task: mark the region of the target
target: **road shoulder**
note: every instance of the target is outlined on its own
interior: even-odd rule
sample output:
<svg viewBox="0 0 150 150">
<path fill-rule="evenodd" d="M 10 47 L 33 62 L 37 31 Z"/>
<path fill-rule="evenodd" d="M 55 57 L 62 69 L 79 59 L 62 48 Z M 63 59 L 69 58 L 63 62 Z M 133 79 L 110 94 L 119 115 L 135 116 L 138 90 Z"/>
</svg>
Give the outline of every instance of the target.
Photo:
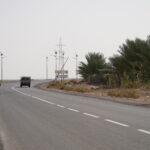
<svg viewBox="0 0 150 150">
<path fill-rule="evenodd" d="M 95 98 L 100 100 L 104 100 L 108 101 L 115 102 L 123 104 L 138 106 L 141 106 L 150 108 L 150 103 L 148 102 L 142 102 L 134 100 L 136 99 L 128 98 L 119 98 L 107 96 L 101 96 L 94 93 L 83 93 L 71 91 L 59 90 L 57 89 L 47 88 L 47 84 L 49 83 L 40 83 L 42 84 L 38 84 L 34 86 L 34 87 L 42 90 L 54 92 L 66 94 L 77 96 L 82 96 L 86 97 Z"/>
</svg>

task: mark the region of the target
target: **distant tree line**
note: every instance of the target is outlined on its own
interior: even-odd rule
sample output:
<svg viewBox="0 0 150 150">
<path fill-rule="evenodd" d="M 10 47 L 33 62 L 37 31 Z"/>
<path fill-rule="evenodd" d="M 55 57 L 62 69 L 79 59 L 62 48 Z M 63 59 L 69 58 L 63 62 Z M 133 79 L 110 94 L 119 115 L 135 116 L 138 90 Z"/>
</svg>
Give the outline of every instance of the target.
<svg viewBox="0 0 150 150">
<path fill-rule="evenodd" d="M 105 62 L 107 61 L 102 53 L 97 53 L 93 52 L 89 53 L 85 56 L 87 61 L 86 63 L 82 62 L 80 62 L 79 69 L 79 73 L 83 78 L 86 82 L 100 84 L 106 87 L 124 87 L 128 88 L 133 87 L 137 87 L 149 82 L 150 80 L 150 36 L 148 36 L 146 40 L 143 40 L 139 38 L 134 39 L 136 40 L 131 40 L 127 39 L 125 43 L 120 46 L 118 52 L 119 54 L 113 56 L 109 58 L 109 62 Z"/>
</svg>

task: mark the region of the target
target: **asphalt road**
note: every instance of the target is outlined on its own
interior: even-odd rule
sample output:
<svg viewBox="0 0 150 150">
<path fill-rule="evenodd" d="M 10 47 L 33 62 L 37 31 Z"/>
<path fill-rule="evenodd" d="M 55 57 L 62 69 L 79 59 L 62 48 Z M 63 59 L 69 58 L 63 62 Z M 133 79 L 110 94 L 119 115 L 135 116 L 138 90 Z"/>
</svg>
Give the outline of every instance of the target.
<svg viewBox="0 0 150 150">
<path fill-rule="evenodd" d="M 79 96 L 67 95 L 60 93 L 43 91 L 35 88 L 19 88 L 19 83 L 10 83 L 12 84 L 7 84 L 0 87 L 0 133 L 6 150 L 150 150 L 150 109 L 142 107 L 132 106 L 101 100 Z"/>
</svg>

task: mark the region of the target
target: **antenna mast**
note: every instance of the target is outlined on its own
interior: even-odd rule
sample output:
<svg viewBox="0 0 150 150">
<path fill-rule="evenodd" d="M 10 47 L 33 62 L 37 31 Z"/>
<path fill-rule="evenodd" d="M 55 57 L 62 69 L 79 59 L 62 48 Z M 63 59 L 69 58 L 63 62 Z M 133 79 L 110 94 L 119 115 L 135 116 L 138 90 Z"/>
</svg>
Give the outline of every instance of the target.
<svg viewBox="0 0 150 150">
<path fill-rule="evenodd" d="M 66 46 L 62 44 L 62 38 L 60 36 L 59 43 L 57 46 L 59 47 L 58 56 L 58 70 L 60 70 L 64 62 L 64 53 L 62 49 L 63 46 Z"/>
<path fill-rule="evenodd" d="M 62 51 L 63 46 L 66 46 L 62 44 L 62 40 L 60 36 L 59 43 L 57 46 L 59 47 L 58 54 L 58 70 L 56 70 L 56 77 L 60 78 L 61 80 L 65 80 L 63 79 L 68 77 L 68 70 L 65 70 L 64 67 L 67 61 L 65 61 L 65 54 L 63 50 Z"/>
</svg>

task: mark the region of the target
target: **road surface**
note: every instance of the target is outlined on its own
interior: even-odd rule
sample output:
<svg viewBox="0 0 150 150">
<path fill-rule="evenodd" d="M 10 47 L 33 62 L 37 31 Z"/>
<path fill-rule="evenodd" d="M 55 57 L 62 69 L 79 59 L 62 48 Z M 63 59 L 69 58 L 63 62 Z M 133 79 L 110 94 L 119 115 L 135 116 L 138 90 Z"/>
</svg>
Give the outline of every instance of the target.
<svg viewBox="0 0 150 150">
<path fill-rule="evenodd" d="M 60 93 L 43 91 L 35 88 L 19 88 L 19 83 L 10 83 L 0 87 L 0 131 L 6 150 L 150 150 L 150 109 L 142 107 L 132 106 L 101 100 L 79 96 L 68 95 Z"/>
</svg>

